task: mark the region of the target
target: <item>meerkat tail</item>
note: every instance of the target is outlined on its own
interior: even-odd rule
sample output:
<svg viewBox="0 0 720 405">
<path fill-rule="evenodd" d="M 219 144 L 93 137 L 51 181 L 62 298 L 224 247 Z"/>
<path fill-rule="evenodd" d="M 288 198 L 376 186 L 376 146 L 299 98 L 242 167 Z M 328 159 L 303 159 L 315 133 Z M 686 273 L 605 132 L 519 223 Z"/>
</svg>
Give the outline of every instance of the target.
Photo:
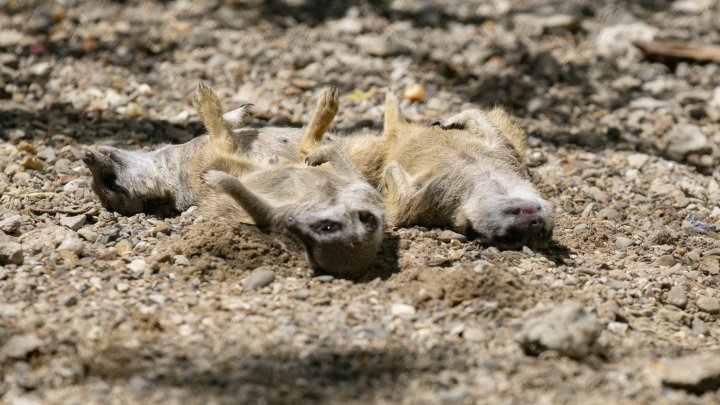
<svg viewBox="0 0 720 405">
<path fill-rule="evenodd" d="M 401 116 L 399 105 L 399 101 L 396 95 L 389 90 L 385 97 L 384 114 L 384 125 L 383 132 L 385 136 L 391 139 L 396 136 L 400 126 L 404 121 Z"/>
<path fill-rule="evenodd" d="M 231 197 L 248 213 L 255 223 L 260 229 L 267 230 L 272 227 L 275 210 L 269 203 L 262 198 L 251 191 L 241 182 L 235 177 L 223 171 L 211 170 L 204 174 L 204 179 L 210 187 L 217 191 L 225 193 Z"/>
<path fill-rule="evenodd" d="M 193 102 L 196 109 L 212 140 L 221 142 L 229 146 L 234 145 L 234 139 L 231 125 L 224 119 L 220 103 L 216 94 L 206 85 L 201 83 L 196 90 Z"/>
<path fill-rule="evenodd" d="M 339 105 L 338 89 L 334 85 L 325 91 L 318 101 L 315 109 L 301 139 L 300 146 L 300 158 L 306 157 L 321 144 L 323 137 L 333 120 L 338 111 Z"/>
</svg>

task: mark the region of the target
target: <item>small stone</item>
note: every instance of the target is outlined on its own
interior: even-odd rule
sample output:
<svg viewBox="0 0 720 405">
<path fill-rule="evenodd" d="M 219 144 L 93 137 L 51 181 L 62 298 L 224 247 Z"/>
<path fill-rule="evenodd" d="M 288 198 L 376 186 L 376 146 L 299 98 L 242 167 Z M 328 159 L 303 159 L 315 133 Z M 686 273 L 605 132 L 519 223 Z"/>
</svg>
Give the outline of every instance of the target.
<svg viewBox="0 0 720 405">
<path fill-rule="evenodd" d="M 17 148 L 19 151 L 23 151 L 32 154 L 36 154 L 37 152 L 37 148 L 26 140 L 22 140 L 18 143 Z"/>
<path fill-rule="evenodd" d="M 478 342 L 482 341 L 486 338 L 486 334 L 484 329 L 479 327 L 472 327 L 468 328 L 465 328 L 463 332 L 463 338 L 467 341 L 474 342 Z"/>
<path fill-rule="evenodd" d="M 34 156 L 28 156 L 21 161 L 20 165 L 29 170 L 33 170 L 42 171 L 45 167 L 45 163 L 40 159 Z"/>
<path fill-rule="evenodd" d="M 183 255 L 177 255 L 173 256 L 173 264 L 179 266 L 190 266 L 191 263 L 187 257 Z"/>
<path fill-rule="evenodd" d="M 447 266 L 452 262 L 450 258 L 438 255 L 435 255 L 427 260 L 427 265 L 431 267 L 443 267 Z"/>
<path fill-rule="evenodd" d="M 601 332 L 602 328 L 594 314 L 586 310 L 579 302 L 567 301 L 557 307 L 547 311 L 530 310 L 526 315 L 527 319 L 521 331 L 515 338 L 526 354 L 537 355 L 547 350 L 553 350 L 574 359 L 580 359 L 592 353 L 596 348 L 595 343 Z"/>
<path fill-rule="evenodd" d="M 688 301 L 686 289 L 680 286 L 674 286 L 668 293 L 666 301 L 668 304 L 673 305 L 679 308 L 684 309 L 686 306 Z"/>
<path fill-rule="evenodd" d="M 67 216 L 60 219 L 60 225 L 64 226 L 73 230 L 76 231 L 85 224 L 86 220 L 86 216 L 83 214 L 79 215 L 73 216 Z"/>
<path fill-rule="evenodd" d="M 133 272 L 144 272 L 148 270 L 149 270 L 149 264 L 143 259 L 136 259 L 132 261 L 127 265 L 127 268 Z"/>
<path fill-rule="evenodd" d="M 619 334 L 623 334 L 628 330 L 629 326 L 627 323 L 625 323 L 613 321 L 614 322 L 609 322 L 607 326 L 607 329 L 614 333 Z"/>
<path fill-rule="evenodd" d="M 667 267 L 675 265 L 675 260 L 673 256 L 671 255 L 662 255 L 653 263 L 657 266 L 663 266 Z"/>
<path fill-rule="evenodd" d="M 25 334 L 21 335 L 16 335 L 11 337 L 5 344 L 2 349 L 2 354 L 10 358 L 20 360 L 24 359 L 31 353 L 37 350 L 41 346 L 41 342 L 35 334 Z"/>
<path fill-rule="evenodd" d="M 616 247 L 625 248 L 626 248 L 633 245 L 633 240 L 629 238 L 620 236 L 616 238 L 615 245 Z"/>
<path fill-rule="evenodd" d="M 423 102 L 427 96 L 427 92 L 423 86 L 419 84 L 411 84 L 404 90 L 403 97 L 413 102 Z"/>
<path fill-rule="evenodd" d="M 331 275 L 322 275 L 315 277 L 316 280 L 322 282 L 329 282 L 333 281 L 335 277 Z"/>
<path fill-rule="evenodd" d="M 80 236 L 84 239 L 90 242 L 94 242 L 96 241 L 98 237 L 98 233 L 93 230 L 93 229 L 89 227 L 85 227 L 78 230 L 77 233 Z"/>
<path fill-rule="evenodd" d="M 444 230 L 439 234 L 438 239 L 444 242 L 450 242 L 454 240 L 457 240 L 461 242 L 467 242 L 467 237 L 464 235 L 458 233 L 451 230 Z"/>
<path fill-rule="evenodd" d="M 387 56 L 391 56 L 402 52 L 403 48 L 385 36 L 376 34 L 368 34 L 364 35 L 356 36 L 356 42 L 360 49 L 368 55 L 384 57 Z"/>
<path fill-rule="evenodd" d="M 156 236 L 160 234 L 169 234 L 170 230 L 170 228 L 168 224 L 163 222 L 155 226 L 155 227 L 152 232 L 152 234 Z"/>
<path fill-rule="evenodd" d="M 148 296 L 148 300 L 159 305 L 163 305 L 165 302 L 165 298 L 163 295 L 157 294 L 151 294 Z"/>
<path fill-rule="evenodd" d="M 64 240 L 61 242 L 57 249 L 63 252 L 63 250 L 72 252 L 78 255 L 82 255 L 84 251 L 84 242 L 78 237 L 74 236 Z"/>
<path fill-rule="evenodd" d="M 711 314 L 715 314 L 720 313 L 720 301 L 716 298 L 705 296 L 701 296 L 697 299 L 696 304 L 700 310 Z"/>
<path fill-rule="evenodd" d="M 76 295 L 74 294 L 69 294 L 60 298 L 60 304 L 66 307 L 70 307 L 75 305 L 78 303 L 78 299 Z"/>
<path fill-rule="evenodd" d="M 414 315 L 417 312 L 413 306 L 401 303 L 393 303 L 391 306 L 390 311 L 392 315 L 405 317 Z"/>
<path fill-rule="evenodd" d="M 638 169 L 645 165 L 646 163 L 649 159 L 649 155 L 643 154 L 630 154 L 627 158 L 629 166 Z"/>
<path fill-rule="evenodd" d="M 692 324 L 692 328 L 693 332 L 699 335 L 707 335 L 709 331 L 705 322 L 700 319 L 696 317 L 696 318 L 693 319 Z"/>
<path fill-rule="evenodd" d="M 45 161 L 51 162 L 55 160 L 56 158 L 56 153 L 54 148 L 50 147 L 46 147 L 38 152 L 37 151 L 37 156 Z"/>
<path fill-rule="evenodd" d="M 124 255 L 132 253 L 133 247 L 131 243 L 127 239 L 123 239 L 123 240 L 118 241 L 115 246 L 115 251 L 120 255 Z"/>
<path fill-rule="evenodd" d="M 712 275 L 718 275 L 720 272 L 720 263 L 716 257 L 712 258 L 705 258 L 700 262 L 699 269 L 702 271 Z"/>
<path fill-rule="evenodd" d="M 275 273 L 270 270 L 260 268 L 253 271 L 245 280 L 243 284 L 243 290 L 248 291 L 261 288 L 267 286 L 272 283 L 275 279 Z"/>
<path fill-rule="evenodd" d="M 596 38 L 596 47 L 598 52 L 602 55 L 609 58 L 618 57 L 630 51 L 635 49 L 632 43 L 634 41 L 652 41 L 658 29 L 641 22 L 633 22 L 635 23 L 620 24 L 604 27 L 599 33 Z"/>
<path fill-rule="evenodd" d="M 18 229 L 22 221 L 22 217 L 19 215 L 14 215 L 1 221 L 0 222 L 0 231 L 1 231 L 7 234 L 14 234 Z"/>
<path fill-rule="evenodd" d="M 169 253 L 165 252 L 161 252 L 161 253 L 154 254 L 154 255 L 150 257 L 149 261 L 152 263 L 166 263 L 170 262 L 173 258 Z M 185 259 L 187 259 L 184 255 Z M 182 259 L 179 260 L 182 261 Z"/>
<path fill-rule="evenodd" d="M 130 287 L 127 283 L 123 282 L 119 282 L 115 285 L 115 289 L 120 292 L 124 292 L 128 291 Z"/>
<path fill-rule="evenodd" d="M 611 220 L 615 219 L 619 217 L 619 212 L 612 208 L 608 207 L 598 211 L 597 216 L 598 219 L 607 220 Z"/>
<path fill-rule="evenodd" d="M 698 126 L 690 124 L 677 124 L 670 129 L 667 135 L 668 143 L 666 151 L 667 156 L 674 160 L 680 161 L 690 154 L 706 155 L 712 153 L 712 146 L 707 137 Z"/>
<path fill-rule="evenodd" d="M 698 394 L 720 388 L 720 354 L 711 352 L 697 353 L 668 361 L 663 364 L 663 371 L 662 380 L 665 385 L 675 388 L 680 388 Z"/>
<path fill-rule="evenodd" d="M 609 200 L 607 193 L 594 186 L 585 190 L 585 194 L 594 200 L 601 203 L 607 203 Z"/>
<path fill-rule="evenodd" d="M 21 265 L 24 260 L 23 255 L 24 253 L 22 245 L 12 241 L 6 240 L 4 241 L 0 241 L 0 265 L 4 265 L 11 264 Z"/>
</svg>

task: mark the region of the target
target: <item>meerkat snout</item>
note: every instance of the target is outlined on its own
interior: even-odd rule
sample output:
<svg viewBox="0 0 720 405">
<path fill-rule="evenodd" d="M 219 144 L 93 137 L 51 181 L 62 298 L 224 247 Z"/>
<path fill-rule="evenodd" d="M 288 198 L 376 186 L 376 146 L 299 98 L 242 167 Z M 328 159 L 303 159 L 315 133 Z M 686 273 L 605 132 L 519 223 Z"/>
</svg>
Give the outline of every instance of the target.
<svg viewBox="0 0 720 405">
<path fill-rule="evenodd" d="M 527 246 L 531 248 L 544 248 L 551 239 L 554 225 L 553 214 L 553 207 L 546 200 L 513 197 L 491 200 L 486 200 L 482 202 L 474 201 L 462 207 L 459 211 L 456 222 L 460 231 L 470 238 L 477 240 L 483 244 L 495 246 L 501 249 L 517 249 Z"/>
</svg>

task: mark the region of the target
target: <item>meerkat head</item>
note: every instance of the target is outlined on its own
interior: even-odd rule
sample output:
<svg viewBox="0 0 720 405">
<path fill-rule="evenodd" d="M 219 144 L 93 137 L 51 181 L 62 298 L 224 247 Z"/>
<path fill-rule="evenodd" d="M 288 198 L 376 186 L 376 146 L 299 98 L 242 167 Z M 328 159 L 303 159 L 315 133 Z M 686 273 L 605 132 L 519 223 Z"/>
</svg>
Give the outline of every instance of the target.
<svg viewBox="0 0 720 405">
<path fill-rule="evenodd" d="M 472 239 L 476 239 L 485 245 L 497 247 L 501 249 L 517 249 L 527 246 L 531 248 L 544 248 L 551 239 L 554 226 L 553 205 L 540 197 L 530 183 L 520 178 L 510 179 L 503 175 L 496 173 L 489 176 L 476 184 L 458 209 L 454 220 L 456 229 Z"/>
<path fill-rule="evenodd" d="M 384 222 L 382 210 L 364 209 L 350 209 L 337 206 L 317 212 L 303 213 L 296 215 L 289 215 L 285 217 L 285 228 L 304 245 L 309 263 L 314 268 L 339 277 L 353 278 L 361 276 L 368 268 L 377 255 L 383 240 Z"/>
<path fill-rule="evenodd" d="M 159 172 L 153 159 L 154 152 L 142 152 L 128 151 L 106 146 L 102 146 L 94 150 L 90 149 L 85 152 L 83 160 L 92 174 L 92 187 L 104 208 L 126 215 L 133 215 L 141 212 L 163 216 L 168 216 L 176 214 L 172 196 L 168 195 L 164 188 L 159 186 L 159 182 L 166 180 Z"/>
</svg>

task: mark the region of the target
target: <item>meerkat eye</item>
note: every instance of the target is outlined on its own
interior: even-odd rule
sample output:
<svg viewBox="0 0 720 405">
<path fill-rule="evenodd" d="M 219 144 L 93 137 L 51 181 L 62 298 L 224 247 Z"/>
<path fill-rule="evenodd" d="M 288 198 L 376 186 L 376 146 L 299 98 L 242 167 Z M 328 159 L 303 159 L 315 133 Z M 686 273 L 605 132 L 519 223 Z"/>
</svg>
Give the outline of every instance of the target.
<svg viewBox="0 0 720 405">
<path fill-rule="evenodd" d="M 358 215 L 359 215 L 359 219 L 368 229 L 373 230 L 377 229 L 378 225 L 378 220 L 376 216 L 372 213 L 368 211 L 360 211 Z"/>
<path fill-rule="evenodd" d="M 320 233 L 333 233 L 338 231 L 343 227 L 340 223 L 333 221 L 323 221 L 318 223 L 313 227 L 315 232 Z"/>
</svg>

